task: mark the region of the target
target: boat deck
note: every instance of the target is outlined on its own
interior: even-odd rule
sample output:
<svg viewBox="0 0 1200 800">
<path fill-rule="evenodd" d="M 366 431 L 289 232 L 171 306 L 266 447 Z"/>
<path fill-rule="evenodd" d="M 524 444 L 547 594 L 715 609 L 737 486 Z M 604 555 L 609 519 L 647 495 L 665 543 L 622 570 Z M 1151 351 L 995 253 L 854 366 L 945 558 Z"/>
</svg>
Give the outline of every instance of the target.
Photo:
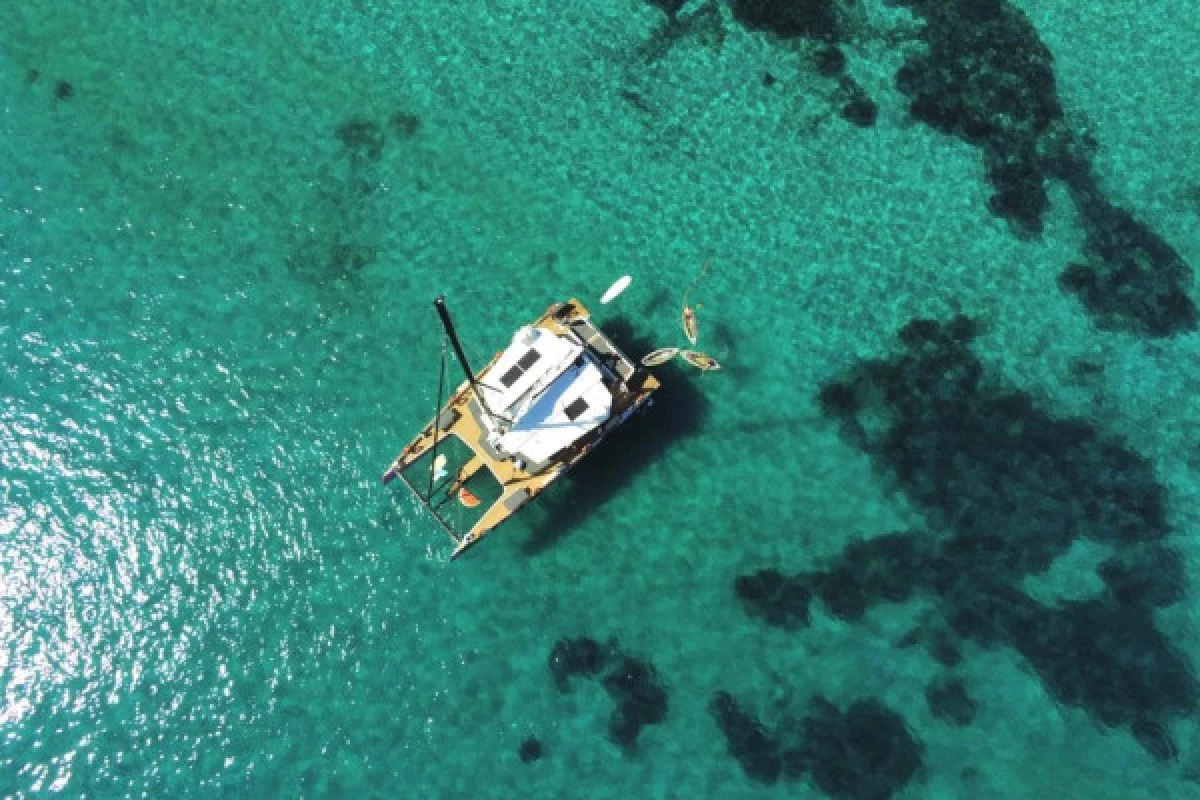
<svg viewBox="0 0 1200 800">
<path fill-rule="evenodd" d="M 486 467 L 501 487 L 501 495 L 465 534 L 460 535 L 430 506 L 431 511 L 457 544 L 451 558 L 456 557 L 506 520 L 581 458 L 635 410 L 643 405 L 660 385 L 657 379 L 628 360 L 589 319 L 587 310 L 575 299 L 552 306 L 533 324 L 557 335 L 571 333 L 579 337 L 616 379 L 608 386 L 613 396 L 611 413 L 603 424 L 545 462 L 538 464 L 522 464 L 519 459 L 497 452 L 488 441 L 487 414 L 480 405 L 475 389 L 468 381 L 459 385 L 439 414 L 398 456 L 385 474 L 385 482 L 402 474 L 448 435 L 455 437 L 470 449 L 472 457 L 457 470 L 446 491 L 447 496 L 457 493 L 481 468 Z M 478 375 L 482 380 L 499 357 L 498 353 Z M 405 478 L 406 482 L 429 507 L 429 501 Z"/>
</svg>

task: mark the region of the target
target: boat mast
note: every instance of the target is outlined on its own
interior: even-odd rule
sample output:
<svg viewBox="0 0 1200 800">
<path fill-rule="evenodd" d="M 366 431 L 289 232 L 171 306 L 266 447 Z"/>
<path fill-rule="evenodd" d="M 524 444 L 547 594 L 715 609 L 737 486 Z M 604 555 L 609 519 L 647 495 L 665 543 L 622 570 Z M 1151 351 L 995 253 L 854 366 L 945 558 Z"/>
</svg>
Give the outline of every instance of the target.
<svg viewBox="0 0 1200 800">
<path fill-rule="evenodd" d="M 444 300 L 444 296 L 439 295 L 433 302 L 458 360 L 469 382 L 482 409 L 490 417 L 495 419 L 495 415 L 488 407 L 481 391 L 476 377 L 467 360 L 456 333 Z"/>
</svg>

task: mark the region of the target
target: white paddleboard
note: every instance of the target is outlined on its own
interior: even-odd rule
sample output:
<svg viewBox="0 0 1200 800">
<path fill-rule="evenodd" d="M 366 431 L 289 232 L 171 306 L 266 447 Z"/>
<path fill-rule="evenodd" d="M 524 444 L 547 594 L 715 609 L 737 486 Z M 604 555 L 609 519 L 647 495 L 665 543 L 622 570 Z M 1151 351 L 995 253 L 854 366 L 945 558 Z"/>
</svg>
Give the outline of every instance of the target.
<svg viewBox="0 0 1200 800">
<path fill-rule="evenodd" d="M 600 300 L 601 304 L 607 304 L 619 296 L 631 283 L 633 278 L 629 275 L 624 275 L 611 285 L 603 295 Z"/>
</svg>

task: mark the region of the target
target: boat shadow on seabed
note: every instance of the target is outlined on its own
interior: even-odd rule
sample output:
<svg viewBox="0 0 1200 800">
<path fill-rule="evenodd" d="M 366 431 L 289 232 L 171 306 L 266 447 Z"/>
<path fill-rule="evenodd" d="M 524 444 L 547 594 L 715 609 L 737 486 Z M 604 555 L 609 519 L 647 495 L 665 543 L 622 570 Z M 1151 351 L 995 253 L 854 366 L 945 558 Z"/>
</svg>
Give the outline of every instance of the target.
<svg viewBox="0 0 1200 800">
<path fill-rule="evenodd" d="M 630 420 L 566 475 L 534 504 L 539 512 L 524 525 L 530 532 L 521 549 L 526 556 L 536 556 L 551 548 L 597 510 L 636 480 L 643 470 L 679 441 L 701 431 L 711 406 L 696 379 L 699 373 L 671 362 L 653 370 L 662 382 L 650 409 Z M 634 325 L 624 317 L 615 317 L 599 326 L 622 351 L 635 358 L 654 349 L 655 343 L 648 338 L 635 336 Z"/>
</svg>

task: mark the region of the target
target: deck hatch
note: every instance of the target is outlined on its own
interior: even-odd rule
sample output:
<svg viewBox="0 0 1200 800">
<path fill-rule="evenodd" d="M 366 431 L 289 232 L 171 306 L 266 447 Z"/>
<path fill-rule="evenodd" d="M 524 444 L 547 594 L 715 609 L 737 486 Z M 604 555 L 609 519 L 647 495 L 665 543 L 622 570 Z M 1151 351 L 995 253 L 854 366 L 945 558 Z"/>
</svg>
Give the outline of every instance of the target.
<svg viewBox="0 0 1200 800">
<path fill-rule="evenodd" d="M 524 371 L 521 367 L 515 365 L 502 375 L 500 381 L 505 388 L 509 388 L 520 378 Z"/>
<path fill-rule="evenodd" d="M 518 360 L 517 364 L 523 371 L 528 369 L 540 359 L 540 353 L 535 349 L 531 349 Z"/>
<path fill-rule="evenodd" d="M 568 404 L 564 409 L 564 413 L 570 420 L 575 421 L 587 410 L 588 405 L 585 399 L 581 397 Z"/>
<path fill-rule="evenodd" d="M 512 387 L 521 377 L 521 376 L 540 360 L 541 354 L 535 349 L 531 348 L 517 360 L 516 364 L 504 373 L 501 377 L 501 383 L 506 389 Z"/>
</svg>

